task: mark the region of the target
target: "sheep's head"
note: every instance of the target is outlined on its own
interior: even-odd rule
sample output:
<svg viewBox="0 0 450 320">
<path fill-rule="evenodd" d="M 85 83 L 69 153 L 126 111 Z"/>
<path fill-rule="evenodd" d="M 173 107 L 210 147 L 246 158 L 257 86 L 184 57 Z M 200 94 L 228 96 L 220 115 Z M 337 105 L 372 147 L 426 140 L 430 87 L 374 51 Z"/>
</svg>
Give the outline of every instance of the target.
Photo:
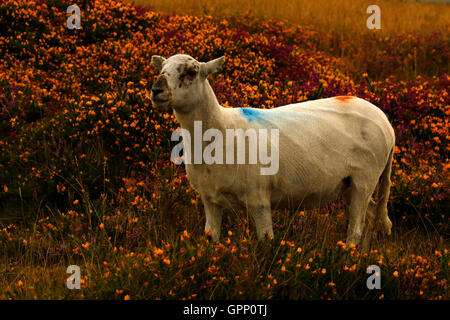
<svg viewBox="0 0 450 320">
<path fill-rule="evenodd" d="M 222 65 L 224 61 L 224 57 L 219 58 L 205 63 L 199 62 L 188 55 L 178 54 L 166 59 L 157 55 L 152 56 L 151 61 L 158 69 L 159 75 L 152 87 L 151 100 L 154 105 L 159 108 L 166 108 L 171 105 L 175 110 L 185 111 L 196 104 L 203 89 L 205 81 L 210 74 L 216 72 Z"/>
</svg>

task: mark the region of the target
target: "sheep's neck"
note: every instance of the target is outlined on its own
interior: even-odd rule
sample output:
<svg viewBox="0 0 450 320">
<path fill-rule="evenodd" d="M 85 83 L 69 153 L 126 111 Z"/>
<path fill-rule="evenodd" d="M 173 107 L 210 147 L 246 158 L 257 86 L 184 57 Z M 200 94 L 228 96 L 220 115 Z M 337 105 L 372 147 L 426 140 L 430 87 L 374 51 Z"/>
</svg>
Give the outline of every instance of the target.
<svg viewBox="0 0 450 320">
<path fill-rule="evenodd" d="M 193 107 L 188 109 L 192 110 L 186 113 L 177 112 L 175 109 L 174 111 L 175 115 L 182 128 L 188 130 L 192 135 L 194 128 L 194 121 L 201 121 L 203 130 L 206 130 L 210 128 L 215 128 L 220 130 L 222 126 L 220 119 L 222 118 L 221 114 L 222 108 L 218 102 L 213 90 L 209 84 L 208 80 L 206 80 L 202 89 L 198 96 L 197 103 Z"/>
</svg>

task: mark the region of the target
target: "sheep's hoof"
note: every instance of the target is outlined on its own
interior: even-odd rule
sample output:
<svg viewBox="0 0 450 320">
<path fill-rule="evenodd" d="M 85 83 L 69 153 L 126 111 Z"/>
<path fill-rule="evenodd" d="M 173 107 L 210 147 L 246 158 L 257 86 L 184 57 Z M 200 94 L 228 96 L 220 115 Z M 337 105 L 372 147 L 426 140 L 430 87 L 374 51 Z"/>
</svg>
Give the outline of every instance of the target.
<svg viewBox="0 0 450 320">
<path fill-rule="evenodd" d="M 385 235 L 390 236 L 392 232 L 391 233 L 392 227 L 392 223 L 388 218 L 385 222 L 384 227 L 385 230 L 384 231 Z"/>
<path fill-rule="evenodd" d="M 266 233 L 263 235 L 258 237 L 258 240 L 261 241 L 272 241 L 274 239 L 274 235 L 272 234 Z"/>
<path fill-rule="evenodd" d="M 211 242 L 215 242 L 219 241 L 220 236 L 214 235 L 213 234 L 213 233 L 205 228 L 204 233 L 205 231 L 206 239 Z"/>
</svg>

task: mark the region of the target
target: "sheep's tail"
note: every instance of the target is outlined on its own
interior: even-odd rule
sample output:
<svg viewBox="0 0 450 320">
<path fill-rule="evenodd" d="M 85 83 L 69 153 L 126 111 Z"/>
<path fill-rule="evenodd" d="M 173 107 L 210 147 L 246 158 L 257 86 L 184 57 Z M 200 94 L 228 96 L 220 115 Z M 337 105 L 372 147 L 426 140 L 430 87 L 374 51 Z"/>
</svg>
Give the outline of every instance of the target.
<svg viewBox="0 0 450 320">
<path fill-rule="evenodd" d="M 392 161 L 393 161 L 394 148 L 391 149 L 389 157 L 385 167 L 380 178 L 379 184 L 379 188 L 377 193 L 377 197 L 376 214 L 379 221 L 384 232 L 389 235 L 391 234 L 391 230 L 392 224 L 388 216 L 387 204 L 389 199 L 391 180 Z"/>
</svg>

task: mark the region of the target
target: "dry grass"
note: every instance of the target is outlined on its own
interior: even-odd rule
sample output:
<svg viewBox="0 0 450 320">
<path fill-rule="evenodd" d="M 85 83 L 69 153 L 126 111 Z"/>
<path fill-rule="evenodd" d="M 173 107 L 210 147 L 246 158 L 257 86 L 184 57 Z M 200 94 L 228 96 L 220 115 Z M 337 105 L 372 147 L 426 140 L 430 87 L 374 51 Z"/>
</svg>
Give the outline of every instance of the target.
<svg viewBox="0 0 450 320">
<path fill-rule="evenodd" d="M 395 1 L 353 0 L 342 0 L 338 1 L 318 0 L 215 0 L 135 0 L 136 4 L 150 7 L 154 9 L 168 13 L 199 15 L 206 14 L 219 17 L 250 12 L 258 17 L 274 19 L 292 24 L 313 25 L 320 31 L 342 33 L 347 35 L 363 33 L 367 31 L 366 22 L 368 15 L 365 11 L 369 5 L 376 4 L 380 6 L 382 27 L 381 34 L 408 33 L 416 31 L 429 32 L 448 28 L 450 15 L 450 5 L 443 3 L 426 3 Z"/>
</svg>

